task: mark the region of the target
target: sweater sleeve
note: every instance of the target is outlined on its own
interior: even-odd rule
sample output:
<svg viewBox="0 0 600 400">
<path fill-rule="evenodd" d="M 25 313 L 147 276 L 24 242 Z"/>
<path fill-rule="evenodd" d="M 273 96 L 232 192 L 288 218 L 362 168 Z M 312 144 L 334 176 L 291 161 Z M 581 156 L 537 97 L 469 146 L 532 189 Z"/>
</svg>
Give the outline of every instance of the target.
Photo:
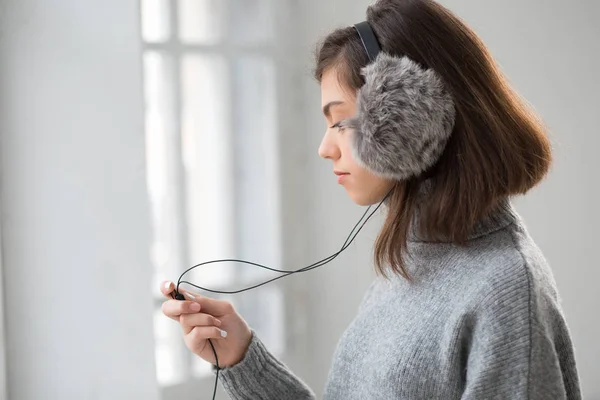
<svg viewBox="0 0 600 400">
<path fill-rule="evenodd" d="M 465 389 L 462 396 L 462 400 L 489 399 L 533 400 L 581 400 L 573 346 L 564 317 L 560 308 L 553 282 L 547 277 L 536 276 L 536 272 L 522 265 L 515 269 L 511 277 L 491 283 L 486 289 L 488 293 L 475 312 L 470 341 L 467 352 Z"/>
<path fill-rule="evenodd" d="M 225 368 L 220 371 L 221 382 L 226 392 L 232 400 L 278 400 L 282 399 L 297 400 L 314 400 L 315 396 L 311 390 L 282 363 L 271 354 L 253 331 L 250 345 L 242 361 L 234 366 Z"/>
</svg>

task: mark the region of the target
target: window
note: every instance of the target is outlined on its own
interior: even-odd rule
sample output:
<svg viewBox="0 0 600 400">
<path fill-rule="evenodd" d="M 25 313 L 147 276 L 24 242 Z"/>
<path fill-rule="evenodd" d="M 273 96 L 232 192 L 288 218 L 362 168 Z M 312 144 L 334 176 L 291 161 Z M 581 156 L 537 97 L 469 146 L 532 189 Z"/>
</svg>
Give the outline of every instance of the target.
<svg viewBox="0 0 600 400">
<path fill-rule="evenodd" d="M 211 390 L 213 377 L 209 364 L 190 354 L 183 342 L 179 327 L 161 314 L 160 306 L 164 300 L 157 291 L 160 280 L 177 280 L 180 273 L 192 265 L 218 258 L 239 258 L 281 268 L 278 186 L 277 128 L 278 120 L 275 51 L 274 0 L 141 0 L 145 103 L 145 114 L 148 187 L 154 227 L 154 239 L 151 253 L 155 275 L 154 291 L 156 295 L 155 323 L 157 378 L 163 388 L 180 387 L 193 383 Z M 274 283 L 253 291 L 224 297 L 233 303 L 273 352 L 284 355 L 284 293 L 280 284 Z M 215 289 L 228 290 L 243 288 L 275 276 L 272 272 L 244 265 L 222 263 L 202 267 L 185 276 L 187 280 Z"/>
</svg>

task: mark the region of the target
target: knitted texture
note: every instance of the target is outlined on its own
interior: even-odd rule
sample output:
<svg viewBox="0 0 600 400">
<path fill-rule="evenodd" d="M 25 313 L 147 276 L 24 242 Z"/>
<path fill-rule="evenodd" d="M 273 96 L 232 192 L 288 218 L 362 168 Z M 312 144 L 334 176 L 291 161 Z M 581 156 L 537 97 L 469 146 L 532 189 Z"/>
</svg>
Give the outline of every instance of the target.
<svg viewBox="0 0 600 400">
<path fill-rule="evenodd" d="M 335 352 L 323 400 L 453 399 L 570 400 L 581 399 L 573 346 L 561 308 L 553 276 L 545 260 L 508 202 L 495 214 L 478 224 L 464 248 L 445 242 L 429 242 L 412 231 L 406 265 L 413 279 L 409 282 L 399 277 L 389 279 L 377 278 L 370 287 L 355 317 L 341 338 Z M 222 370 L 224 388 L 232 399 L 296 400 L 315 399 L 313 392 L 297 377 L 267 351 L 255 334 L 249 349 L 241 364 Z"/>
</svg>

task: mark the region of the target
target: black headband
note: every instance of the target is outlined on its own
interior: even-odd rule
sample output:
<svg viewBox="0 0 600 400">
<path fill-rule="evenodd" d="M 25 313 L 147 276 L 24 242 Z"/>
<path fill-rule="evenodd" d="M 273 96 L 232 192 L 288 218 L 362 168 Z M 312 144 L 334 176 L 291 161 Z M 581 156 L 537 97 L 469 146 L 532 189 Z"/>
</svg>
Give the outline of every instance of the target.
<svg viewBox="0 0 600 400">
<path fill-rule="evenodd" d="M 381 49 L 376 37 L 370 25 L 367 21 L 365 21 L 354 25 L 360 37 L 366 52 L 371 62 L 375 60 Z"/>
</svg>

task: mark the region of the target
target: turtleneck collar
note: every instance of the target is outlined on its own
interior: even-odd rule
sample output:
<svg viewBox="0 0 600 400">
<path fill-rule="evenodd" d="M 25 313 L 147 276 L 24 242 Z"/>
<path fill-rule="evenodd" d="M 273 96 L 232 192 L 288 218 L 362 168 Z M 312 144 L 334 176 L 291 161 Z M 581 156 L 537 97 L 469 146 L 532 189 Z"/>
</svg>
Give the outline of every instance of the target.
<svg viewBox="0 0 600 400">
<path fill-rule="evenodd" d="M 499 201 L 498 206 L 486 216 L 475 223 L 473 228 L 467 238 L 467 240 L 472 240 L 486 235 L 506 227 L 513 223 L 518 222 L 519 218 L 509 198 Z M 435 239 L 427 237 L 418 230 L 419 226 L 420 216 L 418 210 L 413 217 L 409 228 L 408 241 L 411 242 L 451 242 L 450 238 L 437 238 Z"/>
</svg>

